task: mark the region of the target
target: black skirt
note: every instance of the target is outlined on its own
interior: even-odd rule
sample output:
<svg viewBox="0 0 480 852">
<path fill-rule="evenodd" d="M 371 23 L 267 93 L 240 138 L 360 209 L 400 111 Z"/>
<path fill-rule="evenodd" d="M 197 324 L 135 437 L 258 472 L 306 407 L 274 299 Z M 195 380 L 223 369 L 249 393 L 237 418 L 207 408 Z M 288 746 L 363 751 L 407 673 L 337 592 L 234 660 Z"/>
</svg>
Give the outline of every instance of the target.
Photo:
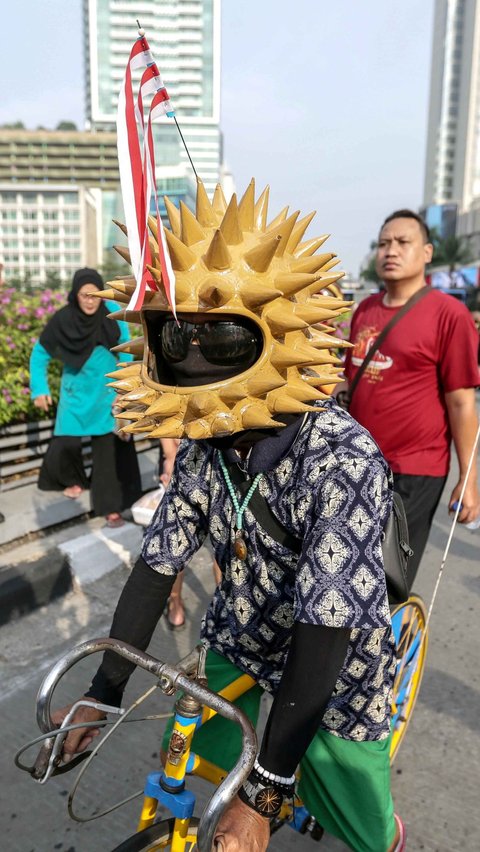
<svg viewBox="0 0 480 852">
<path fill-rule="evenodd" d="M 95 515 L 105 515 L 116 512 L 120 512 L 129 507 L 141 496 L 142 488 L 137 456 L 133 440 L 123 442 L 114 432 L 99 436 L 92 436 L 92 469 L 90 479 L 86 474 L 81 451 L 81 438 L 74 436 L 62 436 L 54 437 L 49 446 L 40 471 L 38 483 L 39 489 L 46 491 L 62 491 L 66 488 L 76 485 L 91 491 L 91 506 Z"/>
</svg>

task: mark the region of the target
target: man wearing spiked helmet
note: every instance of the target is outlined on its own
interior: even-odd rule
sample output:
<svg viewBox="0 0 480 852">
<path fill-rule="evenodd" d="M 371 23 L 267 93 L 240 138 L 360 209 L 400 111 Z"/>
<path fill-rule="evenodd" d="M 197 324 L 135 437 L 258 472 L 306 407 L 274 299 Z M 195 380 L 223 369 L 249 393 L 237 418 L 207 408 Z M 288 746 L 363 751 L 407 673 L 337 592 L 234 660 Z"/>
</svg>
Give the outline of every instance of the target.
<svg viewBox="0 0 480 852">
<path fill-rule="evenodd" d="M 219 186 L 211 203 L 199 182 L 196 214 L 166 202 L 171 228 L 165 232 L 176 280 L 176 319 L 163 289 L 153 221 L 150 270 L 158 289 L 146 292 L 143 306 L 135 312 L 127 309 L 135 281 L 113 281 L 104 296 L 124 303 L 118 317 L 142 324 L 143 337 L 124 346 L 142 358 L 109 376 L 119 395 L 124 431 L 159 437 L 187 438 L 180 447 L 170 485 L 145 536 L 143 549 L 121 596 L 110 634 L 146 649 L 176 577 L 209 534 L 223 576 L 204 617 L 201 636 L 208 650 L 207 671 L 210 688 L 220 689 L 246 671 L 259 685 L 238 701 L 255 721 L 263 688 L 275 696 L 254 771 L 220 822 L 217 840 L 225 850 L 266 850 L 271 812 L 264 803 L 291 795 L 294 770 L 301 763 L 300 795 L 320 824 L 358 852 L 381 852 L 404 849 L 403 825 L 394 814 L 389 784 L 389 723 L 394 651 L 381 548 L 382 533 L 392 505 L 391 474 L 372 438 L 329 397 L 338 379 L 337 345 L 328 322 L 347 308 L 335 284 L 341 273 L 331 271 L 336 262 L 332 253 L 316 253 L 327 237 L 303 240 L 313 214 L 300 220 L 286 209 L 267 224 L 268 189 L 255 201 L 253 180 L 238 205 L 235 195 L 227 206 Z M 217 719 L 195 736 L 194 751 L 228 769 L 236 762 L 240 744 L 223 719 Z M 119 703 L 131 668 L 106 654 L 87 695 L 110 703 Z M 93 734 L 72 732 L 65 743 L 66 754 L 85 748 Z M 98 719 L 95 709 L 85 709 L 81 718 Z"/>
</svg>

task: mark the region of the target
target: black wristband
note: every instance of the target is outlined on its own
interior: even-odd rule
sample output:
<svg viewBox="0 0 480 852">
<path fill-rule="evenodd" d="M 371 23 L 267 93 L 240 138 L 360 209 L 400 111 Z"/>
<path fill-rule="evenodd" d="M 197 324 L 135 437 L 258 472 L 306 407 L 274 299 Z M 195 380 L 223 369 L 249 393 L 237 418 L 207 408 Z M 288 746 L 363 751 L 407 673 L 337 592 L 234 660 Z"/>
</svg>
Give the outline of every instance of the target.
<svg viewBox="0 0 480 852">
<path fill-rule="evenodd" d="M 253 768 L 244 784 L 239 790 L 238 795 L 242 802 L 246 804 L 262 816 L 268 819 L 275 818 L 279 813 L 285 798 L 293 798 L 294 794 L 294 784 L 288 785 L 265 779 Z"/>
</svg>

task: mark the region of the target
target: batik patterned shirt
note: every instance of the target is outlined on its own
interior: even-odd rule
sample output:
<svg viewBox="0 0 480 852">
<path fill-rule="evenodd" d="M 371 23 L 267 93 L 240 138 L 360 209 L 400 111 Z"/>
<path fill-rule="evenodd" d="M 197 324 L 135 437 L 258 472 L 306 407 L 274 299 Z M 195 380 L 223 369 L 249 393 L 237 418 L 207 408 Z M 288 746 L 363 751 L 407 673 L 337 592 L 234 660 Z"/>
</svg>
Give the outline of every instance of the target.
<svg viewBox="0 0 480 852">
<path fill-rule="evenodd" d="M 183 569 L 209 533 L 217 562 L 222 567 L 223 581 L 216 589 L 202 624 L 202 641 L 256 679 L 261 686 L 274 693 L 282 675 L 294 622 L 352 629 L 347 655 L 322 721 L 323 728 L 343 738 L 357 740 L 379 740 L 389 735 L 390 700 L 394 667 L 394 649 L 381 548 L 382 534 L 392 503 L 391 473 L 370 434 L 333 402 L 328 402 L 317 412 L 306 415 L 293 440 L 279 459 L 264 460 L 259 489 L 279 523 L 302 543 L 300 557 L 271 537 L 261 526 L 247 506 L 242 520 L 248 555 L 243 562 L 235 556 L 236 513 L 219 462 L 219 453 L 206 442 L 182 442 L 170 485 L 145 536 L 142 557 L 155 570 L 170 576 Z"/>
</svg>

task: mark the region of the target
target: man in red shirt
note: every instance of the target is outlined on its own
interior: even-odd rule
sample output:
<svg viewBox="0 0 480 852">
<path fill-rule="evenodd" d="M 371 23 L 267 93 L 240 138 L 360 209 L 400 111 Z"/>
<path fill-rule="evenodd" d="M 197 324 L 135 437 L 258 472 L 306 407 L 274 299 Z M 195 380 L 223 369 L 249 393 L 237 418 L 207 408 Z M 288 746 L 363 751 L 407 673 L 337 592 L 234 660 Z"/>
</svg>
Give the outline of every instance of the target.
<svg viewBox="0 0 480 852">
<path fill-rule="evenodd" d="M 360 379 L 350 403 L 350 412 L 374 437 L 393 471 L 396 489 L 404 500 L 409 527 L 410 543 L 414 551 L 409 568 L 413 582 L 428 536 L 433 517 L 444 487 L 450 464 L 450 445 L 453 438 L 459 464 L 459 479 L 450 497 L 449 506 L 459 499 L 477 429 L 475 388 L 478 383 L 477 353 L 478 335 L 468 310 L 455 298 L 432 289 L 425 297 L 415 304 L 389 332 Z M 351 382 L 370 347 L 391 318 L 412 295 L 425 286 L 424 267 L 432 258 L 433 248 L 427 226 L 418 215 L 408 210 L 400 210 L 388 217 L 381 228 L 377 254 L 377 272 L 384 282 L 385 290 L 364 300 L 353 315 L 350 338 L 355 347 L 348 351 L 345 369 L 347 380 Z M 480 497 L 474 463 L 463 498 L 459 521 L 467 524 L 480 516 Z"/>
</svg>

